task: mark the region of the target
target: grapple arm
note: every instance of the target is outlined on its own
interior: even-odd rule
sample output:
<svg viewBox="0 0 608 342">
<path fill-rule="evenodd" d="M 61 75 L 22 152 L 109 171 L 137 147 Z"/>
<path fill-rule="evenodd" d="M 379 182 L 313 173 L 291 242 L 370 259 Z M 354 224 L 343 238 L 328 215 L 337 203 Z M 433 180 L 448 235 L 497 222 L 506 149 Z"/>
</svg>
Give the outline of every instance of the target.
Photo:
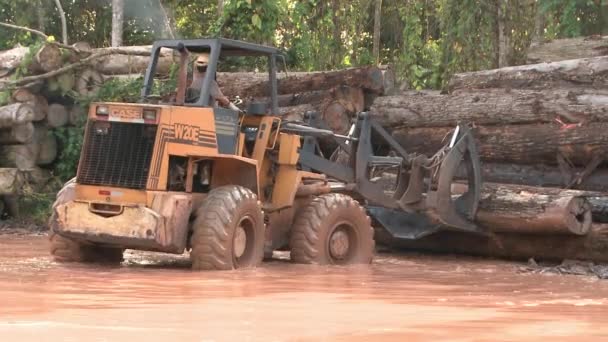
<svg viewBox="0 0 608 342">
<path fill-rule="evenodd" d="M 317 144 L 310 142 L 316 138 L 311 134 L 306 137 L 304 146 L 300 152 L 300 163 L 302 167 L 320 172 L 340 182 L 346 183 L 348 188 L 364 199 L 371 215 L 393 234 L 405 235 L 401 230 L 408 227 L 395 227 L 395 222 L 409 222 L 410 220 L 397 218 L 401 215 L 415 215 L 437 223 L 436 227 L 445 226 L 453 229 L 474 232 L 479 231 L 473 221 L 476 213 L 480 197 L 481 179 L 479 156 L 471 130 L 467 126 L 460 125 L 456 128 L 449 142 L 434 155 L 430 157 L 414 153 L 409 153 L 383 128 L 371 119 L 367 113 L 360 113 L 355 122 L 350 136 L 332 136 L 348 156 L 348 161 L 344 163 L 333 162 L 322 157 L 314 148 Z M 397 170 L 397 179 L 396 186 L 392 194 L 371 179 L 374 169 L 390 167 Z M 468 184 L 468 192 L 459 196 L 452 195 L 452 187 L 457 173 L 464 173 L 468 176 L 460 181 Z M 320 128 L 325 133 L 327 129 L 314 113 L 309 113 L 309 125 Z M 423 236 L 430 232 L 415 229 L 408 234 L 413 238 Z M 387 154 L 389 150 L 391 155 L 375 155 L 378 145 Z"/>
</svg>

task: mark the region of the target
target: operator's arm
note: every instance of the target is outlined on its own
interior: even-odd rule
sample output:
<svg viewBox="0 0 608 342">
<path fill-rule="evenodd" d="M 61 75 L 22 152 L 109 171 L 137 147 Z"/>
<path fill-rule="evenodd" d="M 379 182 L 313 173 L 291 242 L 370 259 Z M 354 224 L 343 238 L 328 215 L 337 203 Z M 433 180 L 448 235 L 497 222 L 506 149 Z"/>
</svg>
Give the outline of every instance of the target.
<svg viewBox="0 0 608 342">
<path fill-rule="evenodd" d="M 230 103 L 229 99 L 222 93 L 220 88 L 215 80 L 212 80 L 210 88 L 210 96 L 217 101 L 221 106 L 225 107 L 229 105 Z"/>
</svg>

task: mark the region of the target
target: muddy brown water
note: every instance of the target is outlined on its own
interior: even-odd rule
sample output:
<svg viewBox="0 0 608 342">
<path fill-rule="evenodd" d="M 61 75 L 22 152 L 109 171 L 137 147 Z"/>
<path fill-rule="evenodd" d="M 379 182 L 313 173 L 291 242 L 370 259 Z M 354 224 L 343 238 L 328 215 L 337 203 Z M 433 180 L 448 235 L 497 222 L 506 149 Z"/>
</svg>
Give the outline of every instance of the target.
<svg viewBox="0 0 608 342">
<path fill-rule="evenodd" d="M 0 341 L 339 341 L 500 341 L 544 340 L 557 341 L 608 340 L 608 282 L 591 277 L 520 273 L 517 263 L 460 257 L 405 254 L 379 254 L 372 265 L 360 267 L 327 267 L 289 264 L 286 254 L 275 253 L 276 259 L 256 269 L 224 272 L 191 272 L 187 258 L 148 253 L 127 252 L 126 261 L 119 267 L 54 263 L 48 255 L 47 236 L 0 235 Z"/>
</svg>

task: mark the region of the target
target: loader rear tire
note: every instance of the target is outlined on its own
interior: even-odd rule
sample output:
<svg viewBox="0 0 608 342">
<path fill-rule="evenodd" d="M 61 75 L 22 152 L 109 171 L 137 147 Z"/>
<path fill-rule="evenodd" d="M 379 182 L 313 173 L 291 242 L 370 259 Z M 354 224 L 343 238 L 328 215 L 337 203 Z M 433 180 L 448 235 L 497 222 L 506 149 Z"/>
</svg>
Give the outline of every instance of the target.
<svg viewBox="0 0 608 342">
<path fill-rule="evenodd" d="M 261 264 L 264 256 L 265 227 L 263 214 L 256 195 L 250 190 L 241 186 L 230 185 L 213 189 L 196 211 L 192 227 L 191 250 L 190 257 L 192 261 L 192 268 L 196 270 L 227 270 L 250 267 L 255 267 Z"/>
<path fill-rule="evenodd" d="M 72 200 L 75 196 L 74 188 L 76 180 L 72 179 L 66 183 L 62 189 L 58 192 L 56 200 L 52 208 L 53 212 L 49 221 L 50 234 L 49 232 L 50 246 L 50 252 L 56 262 L 93 262 L 117 264 L 123 261 L 123 249 L 119 248 L 103 247 L 91 244 L 83 243 L 61 236 L 54 232 L 54 227 L 57 225 L 55 208 L 59 205 Z"/>
<path fill-rule="evenodd" d="M 325 265 L 332 264 L 370 264 L 373 258 L 375 245 L 374 234 L 370 219 L 359 203 L 349 196 L 342 194 L 325 194 L 317 197 L 306 206 L 300 210 L 295 219 L 290 239 L 291 255 L 291 260 L 296 263 Z"/>
</svg>

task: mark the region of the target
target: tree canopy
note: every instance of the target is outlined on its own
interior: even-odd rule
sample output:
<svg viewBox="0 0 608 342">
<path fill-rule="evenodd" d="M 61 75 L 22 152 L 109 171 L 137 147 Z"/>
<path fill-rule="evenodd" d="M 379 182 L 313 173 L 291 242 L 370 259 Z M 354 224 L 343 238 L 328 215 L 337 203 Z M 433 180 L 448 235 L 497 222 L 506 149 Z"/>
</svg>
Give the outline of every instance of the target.
<svg viewBox="0 0 608 342">
<path fill-rule="evenodd" d="M 149 44 L 159 38 L 189 38 L 207 36 L 220 36 L 273 45 L 285 50 L 289 67 L 294 70 L 309 70 L 332 69 L 374 63 L 373 49 L 374 20 L 380 20 L 379 49 L 379 63 L 393 65 L 399 78 L 413 88 L 440 88 L 451 73 L 497 67 L 501 63 L 516 65 L 524 62 L 526 49 L 532 41 L 584 35 L 608 34 L 608 0 L 415 0 L 290 0 L 124 0 L 124 45 Z M 67 35 L 70 43 L 85 41 L 95 47 L 109 46 L 111 42 L 112 16 L 112 0 L 60 0 L 67 20 Z M 61 20 L 55 1 L 41 0 L 0 0 L 0 21 L 34 28 L 60 39 L 62 32 Z M 17 44 L 32 44 L 37 38 L 27 33 L 2 28 L 0 32 L 0 49 L 10 48 Z M 380 16 L 374 19 L 374 9 L 380 5 Z"/>
</svg>

